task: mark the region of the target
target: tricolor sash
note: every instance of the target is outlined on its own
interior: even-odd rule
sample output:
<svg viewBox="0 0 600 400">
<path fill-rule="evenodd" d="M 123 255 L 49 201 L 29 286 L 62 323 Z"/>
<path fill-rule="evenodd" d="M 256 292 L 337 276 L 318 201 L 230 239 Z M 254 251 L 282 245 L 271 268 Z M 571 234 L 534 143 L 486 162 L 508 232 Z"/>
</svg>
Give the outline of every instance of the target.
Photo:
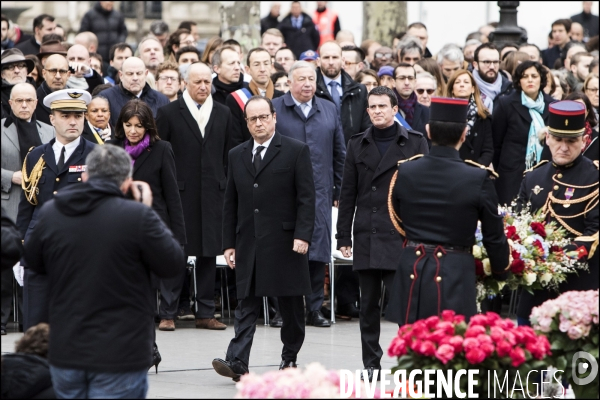
<svg viewBox="0 0 600 400">
<path fill-rule="evenodd" d="M 252 95 L 252 94 L 249 89 L 245 88 L 243 88 L 232 92 L 233 99 L 234 98 L 242 110 L 243 111 L 245 107 L 245 105 Z"/>
<path fill-rule="evenodd" d="M 395 114 L 394 120 L 398 122 L 400 125 L 408 130 L 411 130 L 412 128 L 402 116 L 400 112 L 397 112 L 396 116 Z"/>
</svg>

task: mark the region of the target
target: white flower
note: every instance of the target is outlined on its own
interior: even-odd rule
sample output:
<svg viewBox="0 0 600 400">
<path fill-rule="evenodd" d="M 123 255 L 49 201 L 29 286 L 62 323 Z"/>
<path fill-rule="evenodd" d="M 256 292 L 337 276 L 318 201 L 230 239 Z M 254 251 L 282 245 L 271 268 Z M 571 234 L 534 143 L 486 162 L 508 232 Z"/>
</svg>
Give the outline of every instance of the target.
<svg viewBox="0 0 600 400">
<path fill-rule="evenodd" d="M 524 274 L 524 278 L 526 282 L 527 286 L 531 286 L 536 280 L 537 279 L 537 275 L 534 273 L 529 272 L 529 273 Z"/>
<path fill-rule="evenodd" d="M 490 276 L 492 273 L 491 266 L 489 258 L 487 258 L 483 260 L 482 261 L 484 273 L 488 276 Z"/>
<path fill-rule="evenodd" d="M 541 282 L 542 286 L 546 286 L 551 280 L 553 276 L 551 273 L 547 272 L 540 277 L 540 284 Z"/>
<path fill-rule="evenodd" d="M 476 259 L 480 259 L 482 255 L 482 250 L 480 246 L 476 245 L 474 245 L 473 248 L 473 255 Z"/>
<path fill-rule="evenodd" d="M 532 245 L 534 241 L 534 238 L 532 236 L 528 236 L 524 239 L 524 243 L 528 245 Z"/>
<path fill-rule="evenodd" d="M 503 291 L 502 290 L 506 284 L 506 281 L 498 281 L 498 282 L 499 291 Z"/>
</svg>

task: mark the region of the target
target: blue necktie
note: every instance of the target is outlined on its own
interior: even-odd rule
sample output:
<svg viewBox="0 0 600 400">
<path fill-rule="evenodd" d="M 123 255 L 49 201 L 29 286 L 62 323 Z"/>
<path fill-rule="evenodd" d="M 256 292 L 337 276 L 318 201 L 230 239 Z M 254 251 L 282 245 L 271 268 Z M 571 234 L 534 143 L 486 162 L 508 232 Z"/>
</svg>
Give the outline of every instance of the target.
<svg viewBox="0 0 600 400">
<path fill-rule="evenodd" d="M 340 95 L 338 89 L 339 84 L 336 81 L 332 81 L 328 84 L 331 88 L 331 97 L 337 108 L 338 114 L 340 113 Z"/>
<path fill-rule="evenodd" d="M 200 111 L 201 105 L 202 104 L 197 104 L 198 111 L 199 109 Z"/>
</svg>

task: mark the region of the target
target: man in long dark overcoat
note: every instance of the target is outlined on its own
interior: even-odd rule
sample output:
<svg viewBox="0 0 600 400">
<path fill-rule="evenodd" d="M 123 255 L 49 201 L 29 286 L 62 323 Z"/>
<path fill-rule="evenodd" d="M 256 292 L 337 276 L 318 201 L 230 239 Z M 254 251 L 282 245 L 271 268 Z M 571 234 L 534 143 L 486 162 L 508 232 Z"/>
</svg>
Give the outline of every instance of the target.
<svg viewBox="0 0 600 400">
<path fill-rule="evenodd" d="M 210 68 L 205 63 L 196 63 L 189 67 L 184 78 L 187 83 L 187 88 L 181 98 L 159 109 L 157 115 L 157 128 L 161 138 L 171 143 L 175 157 L 177 178 L 185 220 L 187 243 L 185 247 L 186 256 L 196 256 L 196 281 L 197 293 L 196 328 L 224 330 L 227 326 L 214 318 L 215 307 L 214 294 L 216 267 L 216 257 L 221 254 L 222 208 L 226 182 L 227 157 L 230 146 L 229 136 L 231 115 L 228 107 L 212 101 L 211 90 L 212 81 Z"/>
<path fill-rule="evenodd" d="M 275 131 L 276 115 L 271 101 L 267 97 L 253 96 L 246 105 L 244 114 L 253 139 L 247 141 L 233 149 L 229 156 L 228 178 L 223 213 L 223 247 L 226 260 L 231 268 L 236 268 L 237 295 L 240 300 L 235 311 L 235 336 L 228 347 L 226 360 L 215 359 L 212 364 L 218 374 L 237 380 L 248 371 L 249 357 L 263 296 L 277 297 L 281 315 L 283 321 L 281 335 L 283 346 L 280 369 L 295 367 L 297 355 L 303 343 L 305 333 L 303 296 L 311 293 L 307 252 L 312 239 L 315 214 L 315 193 L 311 163 L 308 146 L 298 141 L 283 136 Z"/>
<path fill-rule="evenodd" d="M 316 72 L 313 65 L 305 61 L 298 61 L 290 69 L 289 74 L 290 92 L 272 101 L 278 116 L 277 130 L 281 135 L 290 137 L 306 143 L 310 149 L 311 158 L 316 195 L 316 214 L 313 238 L 309 252 L 309 258 L 312 294 L 306 297 L 307 325 L 322 327 L 330 326 L 329 321 L 324 318 L 320 310 L 324 299 L 325 263 L 331 262 L 332 207 L 339 199 L 346 150 L 342 125 L 335 106 L 332 102 L 316 97 Z"/>
</svg>

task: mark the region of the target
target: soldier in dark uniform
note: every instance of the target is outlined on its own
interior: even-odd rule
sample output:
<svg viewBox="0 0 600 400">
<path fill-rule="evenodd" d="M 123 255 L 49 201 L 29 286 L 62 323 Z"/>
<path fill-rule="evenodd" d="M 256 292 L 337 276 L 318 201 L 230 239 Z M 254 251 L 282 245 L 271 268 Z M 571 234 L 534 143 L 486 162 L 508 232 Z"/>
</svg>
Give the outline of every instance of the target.
<svg viewBox="0 0 600 400">
<path fill-rule="evenodd" d="M 396 228 L 405 238 L 404 246 L 396 272 L 389 306 L 385 317 L 402 325 L 435 315 L 440 315 L 443 310 L 452 310 L 468 319 L 476 313 L 476 285 L 475 264 L 472 252 L 478 220 L 482 223 L 483 243 L 488 252 L 492 270 L 497 279 L 502 279 L 509 265 L 509 248 L 501 217 L 498 213 L 498 200 L 490 175 L 494 173 L 484 166 L 470 161 L 461 161 L 458 150 L 465 139 L 468 102 L 463 100 L 442 98 L 433 98 L 431 105 L 431 118 L 426 130 L 433 144 L 428 155 L 399 161 L 397 174 L 392 178 L 389 195 L 391 219 Z"/>
<path fill-rule="evenodd" d="M 593 161 L 582 155 L 582 150 L 585 144 L 583 138 L 585 127 L 585 106 L 579 102 L 566 100 L 551 104 L 549 108 L 550 114 L 548 131 L 546 135 L 546 142 L 552 154 L 552 161 L 544 161 L 524 173 L 525 177 L 521 185 L 518 201 L 519 206 L 524 207 L 530 203 L 532 213 L 541 210 L 546 215 L 547 221 L 555 221 L 567 231 L 567 236 L 573 240 L 566 250 L 579 250 L 583 261 L 588 260 L 589 271 L 579 271 L 578 275 L 572 274 L 560 286 L 558 292 L 545 290 L 536 291 L 533 295 L 523 290 L 517 311 L 519 325 L 530 325 L 529 318 L 532 308 L 538 306 L 549 299 L 557 297 L 559 293 L 574 290 L 597 290 L 599 286 L 599 260 L 598 251 L 599 209 L 598 204 L 599 194 L 598 161 Z"/>
<path fill-rule="evenodd" d="M 53 92 L 44 99 L 44 105 L 51 109 L 50 121 L 56 131 L 56 138 L 41 146 L 36 147 L 28 153 L 23 164 L 22 175 L 22 184 L 23 190 L 18 212 L 17 225 L 25 242 L 35 225 L 38 213 L 46 201 L 51 200 L 56 192 L 70 185 L 81 182 L 81 173 L 85 171 L 85 158 L 95 145 L 80 137 L 82 133 L 85 120 L 84 115 L 92 96 L 84 90 L 65 89 Z M 46 277 L 30 271 L 24 264 L 24 330 L 41 322 L 48 322 L 48 311 L 46 297 Z"/>
</svg>

